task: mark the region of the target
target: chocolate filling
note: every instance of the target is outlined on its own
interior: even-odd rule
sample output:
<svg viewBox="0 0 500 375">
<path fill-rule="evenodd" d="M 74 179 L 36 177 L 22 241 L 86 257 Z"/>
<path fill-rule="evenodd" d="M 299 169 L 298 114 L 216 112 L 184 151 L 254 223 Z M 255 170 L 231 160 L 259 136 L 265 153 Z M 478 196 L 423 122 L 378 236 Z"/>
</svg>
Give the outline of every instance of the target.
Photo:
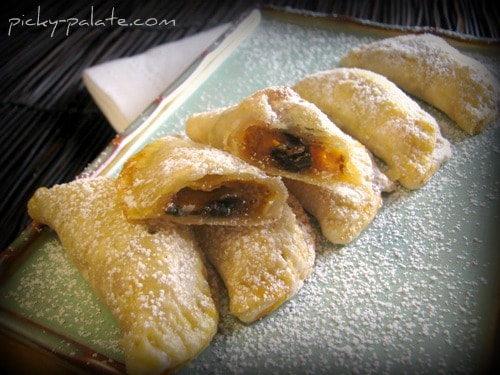
<svg viewBox="0 0 500 375">
<path fill-rule="evenodd" d="M 249 162 L 255 164 L 260 167 L 273 167 L 294 173 L 300 173 L 305 174 L 310 173 L 323 172 L 323 171 L 337 175 L 341 178 L 347 178 L 346 160 L 344 154 L 338 150 L 314 143 L 308 144 L 304 142 L 301 138 L 284 131 L 276 129 L 269 129 L 263 126 L 254 125 L 247 128 L 244 139 L 246 157 Z"/>
<path fill-rule="evenodd" d="M 250 211 L 258 213 L 267 205 L 270 197 L 270 193 L 264 185 L 253 183 L 245 183 L 238 181 L 233 181 L 209 190 L 200 190 L 186 187 L 178 191 L 167 205 L 164 210 L 167 215 L 180 217 L 185 216 L 191 216 L 229 217 L 248 214 Z"/>
<path fill-rule="evenodd" d="M 285 137 L 278 146 L 272 149 L 270 154 L 273 159 L 280 168 L 293 172 L 297 172 L 309 169 L 312 167 L 312 160 L 310 152 L 310 147 L 302 143 L 299 138 L 287 133 L 281 133 Z"/>
</svg>

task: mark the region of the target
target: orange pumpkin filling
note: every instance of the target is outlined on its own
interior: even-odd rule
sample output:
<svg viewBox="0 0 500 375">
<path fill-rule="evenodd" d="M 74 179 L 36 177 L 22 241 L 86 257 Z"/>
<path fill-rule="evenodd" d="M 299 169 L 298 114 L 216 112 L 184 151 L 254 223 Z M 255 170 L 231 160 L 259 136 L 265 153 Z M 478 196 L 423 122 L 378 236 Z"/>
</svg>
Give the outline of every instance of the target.
<svg viewBox="0 0 500 375">
<path fill-rule="evenodd" d="M 278 130 L 272 130 L 259 126 L 251 126 L 245 131 L 244 141 L 247 157 L 251 160 L 258 163 L 263 163 L 265 167 L 272 167 L 292 172 L 302 173 L 321 172 L 327 172 L 343 178 L 347 173 L 346 158 L 342 153 L 334 149 L 328 149 L 321 145 L 304 143 L 302 139 L 291 134 Z"/>
</svg>

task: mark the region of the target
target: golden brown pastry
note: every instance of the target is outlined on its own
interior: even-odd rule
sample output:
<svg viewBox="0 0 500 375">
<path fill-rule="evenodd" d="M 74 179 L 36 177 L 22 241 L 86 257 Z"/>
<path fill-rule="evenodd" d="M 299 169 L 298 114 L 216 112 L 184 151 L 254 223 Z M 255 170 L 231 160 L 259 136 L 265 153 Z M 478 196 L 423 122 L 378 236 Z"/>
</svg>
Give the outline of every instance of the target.
<svg viewBox="0 0 500 375">
<path fill-rule="evenodd" d="M 268 176 L 261 171 L 226 152 L 175 136 L 167 136 L 150 143 L 126 162 L 117 180 L 118 192 L 123 204 L 125 215 L 129 220 L 166 221 L 173 221 L 184 224 L 213 224 L 226 225 L 259 224 L 275 220 L 280 216 L 287 199 L 287 189 L 279 178 Z"/>
<path fill-rule="evenodd" d="M 175 224 L 166 225 L 160 230 L 152 232 L 140 224 L 132 224 L 126 220 L 117 201 L 115 181 L 102 177 L 92 179 L 83 179 L 50 188 L 39 188 L 28 203 L 29 215 L 38 222 L 49 225 L 55 230 L 66 252 L 91 286 L 107 305 L 117 320 L 123 332 L 123 346 L 127 371 L 131 374 L 158 374 L 172 371 L 187 363 L 201 352 L 210 342 L 217 329 L 218 315 L 206 278 L 206 270 L 196 243 L 189 229 Z"/>
<path fill-rule="evenodd" d="M 303 205 L 304 209 L 317 218 L 324 236 L 331 242 L 335 244 L 346 244 L 351 242 L 356 239 L 359 235 L 371 222 L 382 205 L 382 199 L 380 195 L 376 190 L 367 188 L 360 186 L 351 186 L 347 184 L 340 183 L 331 188 L 326 188 L 301 182 L 302 181 L 285 179 L 285 183 L 291 193 L 297 197 Z M 391 187 L 386 191 L 391 191 Z"/>
<path fill-rule="evenodd" d="M 192 115 L 186 123 L 186 133 L 193 140 L 227 151 L 270 174 L 296 179 L 308 183 L 325 186 L 340 180 L 359 183 L 361 177 L 356 165 L 352 161 L 352 155 L 361 145 L 339 129 L 314 105 L 304 100 L 288 87 L 271 87 L 259 91 L 248 97 L 238 104 L 230 107 Z"/>
<path fill-rule="evenodd" d="M 358 164 L 364 175 L 364 183 L 356 185 L 340 181 L 329 187 L 324 187 L 305 183 L 301 181 L 285 178 L 284 182 L 289 190 L 301 203 L 305 210 L 317 218 L 324 236 L 331 242 L 337 244 L 346 244 L 352 242 L 371 222 L 383 203 L 381 193 L 394 191 L 395 185 L 377 167 L 371 160 L 365 158 L 366 153 L 358 153 Z"/>
<path fill-rule="evenodd" d="M 343 66 L 363 68 L 376 72 L 385 76 L 407 92 L 433 105 L 442 111 L 458 124 L 462 129 L 471 134 L 478 133 L 498 116 L 500 96 L 499 82 L 485 66 L 478 61 L 465 55 L 441 38 L 430 34 L 404 35 L 385 39 L 354 48 L 340 61 Z"/>
<path fill-rule="evenodd" d="M 290 205 L 284 209 L 282 218 L 275 222 L 259 226 L 196 226 L 194 230 L 201 246 L 210 261 L 218 271 L 228 291 L 231 313 L 244 322 L 250 323 L 272 312 L 298 292 L 306 279 L 312 271 L 315 258 L 315 237 L 307 216 L 294 198 L 289 196 Z"/>
<path fill-rule="evenodd" d="M 367 70 L 355 68 L 338 68 L 313 74 L 304 78 L 293 87 L 303 98 L 312 102 L 328 115 L 331 120 L 347 133 L 357 139 L 387 164 L 388 168 L 385 172 L 392 180 L 396 180 L 409 189 L 415 189 L 421 187 L 451 155 L 450 143 L 443 138 L 436 120 L 393 83 L 383 76 Z"/>
<path fill-rule="evenodd" d="M 302 188 L 296 191 L 299 201 L 320 223 L 324 234 L 332 243 L 346 243 L 352 240 L 370 223 L 381 203 L 380 191 L 374 188 L 375 167 L 369 154 L 364 146 L 341 130 L 322 112 L 313 104 L 304 100 L 289 87 L 269 87 L 246 98 L 240 103 L 230 107 L 193 115 L 187 121 L 185 133 L 194 140 L 226 150 L 271 174 L 282 176 L 287 180 L 296 181 Z M 314 186 L 310 190 L 316 192 L 323 189 L 329 192 L 318 196 L 335 195 L 337 189 L 342 189 L 343 202 L 352 201 L 358 204 L 345 204 L 344 218 L 335 223 L 350 226 L 341 228 L 330 228 L 335 221 L 331 219 L 331 213 L 313 209 L 313 200 L 318 205 L 326 204 L 315 195 L 304 193 L 308 185 Z"/>
</svg>

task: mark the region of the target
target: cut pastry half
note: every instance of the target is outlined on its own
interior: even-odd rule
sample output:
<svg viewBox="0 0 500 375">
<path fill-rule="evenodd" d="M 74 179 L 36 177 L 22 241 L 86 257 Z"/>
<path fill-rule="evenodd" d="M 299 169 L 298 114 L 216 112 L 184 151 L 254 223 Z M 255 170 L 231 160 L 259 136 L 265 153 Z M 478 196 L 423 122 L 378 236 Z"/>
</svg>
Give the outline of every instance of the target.
<svg viewBox="0 0 500 375">
<path fill-rule="evenodd" d="M 118 192 L 126 216 L 129 220 L 154 222 L 169 221 L 186 224 L 241 225 L 254 225 L 275 220 L 280 217 L 287 198 L 287 190 L 280 178 L 268 176 L 263 172 L 228 153 L 215 148 L 175 136 L 167 136 L 150 143 L 126 162 L 117 180 Z"/>
<path fill-rule="evenodd" d="M 186 133 L 193 140 L 225 150 L 272 175 L 282 176 L 313 184 L 326 186 L 340 180 L 359 184 L 361 177 L 356 165 L 352 161 L 353 148 L 358 147 L 358 143 L 339 129 L 314 105 L 304 100 L 290 88 L 281 86 L 263 89 L 246 98 L 236 105 L 229 107 L 192 115 L 186 123 Z"/>
</svg>

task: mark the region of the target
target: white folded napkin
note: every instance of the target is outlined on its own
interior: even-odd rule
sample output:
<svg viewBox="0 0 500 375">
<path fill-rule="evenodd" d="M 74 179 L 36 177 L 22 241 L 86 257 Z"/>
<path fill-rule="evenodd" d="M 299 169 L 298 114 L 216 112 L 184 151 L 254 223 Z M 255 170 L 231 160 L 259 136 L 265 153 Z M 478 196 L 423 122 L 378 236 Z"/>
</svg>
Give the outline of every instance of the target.
<svg viewBox="0 0 500 375">
<path fill-rule="evenodd" d="M 83 74 L 83 82 L 93 98 L 115 130 L 121 133 L 134 120 L 178 77 L 228 28 L 230 24 L 224 24 L 208 30 L 180 40 L 155 47 L 141 54 L 106 62 L 86 69 Z"/>
</svg>

